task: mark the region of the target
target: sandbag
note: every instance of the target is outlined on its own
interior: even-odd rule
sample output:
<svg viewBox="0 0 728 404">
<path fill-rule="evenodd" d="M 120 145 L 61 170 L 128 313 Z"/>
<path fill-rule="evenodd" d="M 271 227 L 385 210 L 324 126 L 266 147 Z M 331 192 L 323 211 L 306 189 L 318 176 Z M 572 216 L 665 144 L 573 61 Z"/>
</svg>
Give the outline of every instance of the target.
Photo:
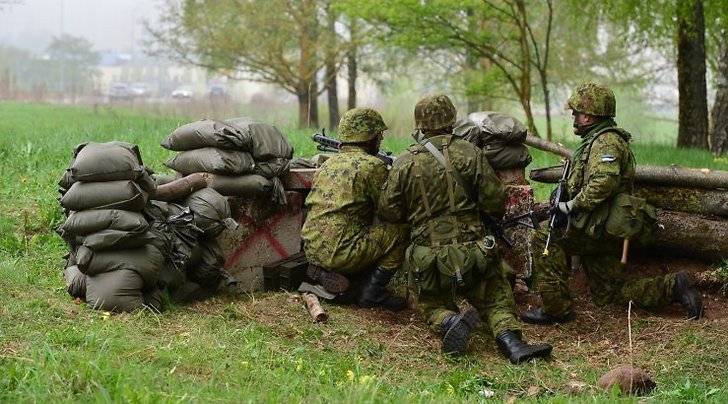
<svg viewBox="0 0 728 404">
<path fill-rule="evenodd" d="M 77 146 L 74 152 L 75 158 L 69 169 L 74 180 L 88 182 L 124 180 L 136 180 L 144 171 L 141 155 L 137 146 L 129 143 L 114 141 L 115 142 L 99 143 L 90 142 Z"/>
<path fill-rule="evenodd" d="M 79 247 L 76 253 L 76 259 L 79 270 L 87 275 L 92 276 L 104 273 L 122 270 L 131 270 L 139 274 L 144 281 L 143 285 L 148 289 L 156 286 L 159 274 L 164 264 L 164 256 L 154 244 L 149 244 L 144 247 L 133 249 L 100 251 L 96 252 L 84 246 Z"/>
<path fill-rule="evenodd" d="M 226 120 L 227 123 L 235 127 L 248 132 L 252 140 L 251 153 L 256 161 L 262 161 L 276 158 L 291 159 L 293 154 L 293 149 L 285 137 L 277 127 L 267 124 L 255 121 L 250 118 L 243 117 Z"/>
<path fill-rule="evenodd" d="M 242 128 L 236 127 L 225 122 L 206 119 L 189 123 L 181 126 L 172 132 L 160 145 L 166 149 L 176 151 L 184 151 L 208 147 L 212 147 L 222 149 L 243 150 L 247 151 L 251 149 L 252 143 L 250 133 Z"/>
<path fill-rule="evenodd" d="M 73 265 L 66 267 L 63 271 L 63 275 L 67 288 L 67 292 L 74 298 L 85 298 L 86 292 L 86 275 L 79 270 L 77 266 Z"/>
<path fill-rule="evenodd" d="M 188 206 L 194 215 L 194 222 L 196 226 L 204 232 L 204 236 L 208 238 L 217 236 L 226 228 L 232 229 L 238 226 L 231 217 L 231 211 L 227 199 L 211 188 L 204 188 L 197 191 L 191 195 L 185 200 L 184 205 Z"/>
<path fill-rule="evenodd" d="M 499 139 L 507 144 L 516 145 L 523 144 L 526 138 L 528 132 L 527 127 L 514 117 L 504 113 L 491 111 L 484 111 L 480 112 L 472 112 L 467 117 L 479 127 L 486 142 L 492 139 Z"/>
<path fill-rule="evenodd" d="M 166 166 L 184 175 L 200 172 L 208 172 L 217 174 L 232 175 L 237 175 L 249 173 L 253 171 L 255 164 L 251 155 L 247 152 L 235 151 L 228 151 L 209 147 L 181 152 L 164 163 Z"/>
<path fill-rule="evenodd" d="M 251 196 L 267 194 L 271 192 L 273 188 L 272 181 L 260 175 L 255 174 L 240 176 L 227 176 L 212 174 L 211 179 L 210 187 L 224 196 Z"/>
<path fill-rule="evenodd" d="M 60 202 L 63 207 L 72 211 L 79 211 L 91 209 L 116 209 L 132 211 L 141 211 L 146 204 L 149 195 L 139 187 L 134 181 L 126 180 L 119 181 L 99 182 L 75 182 L 68 191 L 61 197 Z"/>
<path fill-rule="evenodd" d="M 494 112 L 471 113 L 477 121 L 466 119 L 456 122 L 454 129 L 454 134 L 480 147 L 493 169 L 500 170 L 526 167 L 532 160 L 527 147 L 523 145 L 527 132 L 526 128 L 516 119 L 505 114 Z"/>
<path fill-rule="evenodd" d="M 101 209 L 97 210 L 89 210 L 72 212 L 61 226 L 57 230 L 62 237 L 67 236 L 83 236 L 104 230 L 114 230 L 136 232 L 144 232 L 149 228 L 149 224 L 141 213 L 115 209 Z"/>
<path fill-rule="evenodd" d="M 120 312 L 130 312 L 146 306 L 156 311 L 161 311 L 161 295 L 158 289 L 154 288 L 146 294 L 142 292 L 144 281 L 138 273 L 131 270 L 124 269 L 115 271 L 103 273 L 93 276 L 88 276 L 86 280 L 86 302 L 92 309 Z"/>
<path fill-rule="evenodd" d="M 85 236 L 76 237 L 75 241 L 75 245 L 83 245 L 95 251 L 101 251 L 113 249 L 132 249 L 142 247 L 150 243 L 153 243 L 156 237 L 154 234 L 146 230 L 140 231 L 130 231 L 107 229 Z"/>
<path fill-rule="evenodd" d="M 187 276 L 189 280 L 198 284 L 204 288 L 216 291 L 223 278 L 223 269 L 224 259 L 221 248 L 216 240 L 213 239 L 200 244 L 201 251 L 198 260 L 191 262 L 187 272 Z"/>
</svg>

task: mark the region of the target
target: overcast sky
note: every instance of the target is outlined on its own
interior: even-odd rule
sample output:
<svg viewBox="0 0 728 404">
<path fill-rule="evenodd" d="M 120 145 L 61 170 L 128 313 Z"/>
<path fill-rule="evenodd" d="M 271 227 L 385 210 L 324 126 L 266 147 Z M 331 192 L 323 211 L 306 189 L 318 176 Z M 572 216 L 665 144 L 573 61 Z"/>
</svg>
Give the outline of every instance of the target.
<svg viewBox="0 0 728 404">
<path fill-rule="evenodd" d="M 62 32 L 76 36 L 81 36 L 93 42 L 96 50 L 114 50 L 124 52 L 141 49 L 141 42 L 144 30 L 142 24 L 145 19 L 155 21 L 160 0 L 15 0 L 18 4 L 3 7 L 0 13 L 0 44 L 11 45 L 40 52 L 47 46 L 51 37 Z"/>
</svg>

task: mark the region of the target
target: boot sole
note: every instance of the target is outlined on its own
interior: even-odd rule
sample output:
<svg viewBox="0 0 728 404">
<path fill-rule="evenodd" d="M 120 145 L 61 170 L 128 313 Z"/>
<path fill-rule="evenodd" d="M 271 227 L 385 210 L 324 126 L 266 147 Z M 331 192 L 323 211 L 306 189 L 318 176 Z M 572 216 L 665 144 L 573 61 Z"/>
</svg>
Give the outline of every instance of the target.
<svg viewBox="0 0 728 404">
<path fill-rule="evenodd" d="M 349 280 L 344 276 L 335 272 L 321 269 L 313 269 L 309 267 L 306 272 L 308 277 L 322 286 L 329 292 L 335 294 L 341 294 L 348 290 L 350 285 Z"/>
<path fill-rule="evenodd" d="M 513 355 L 508 358 L 514 364 L 518 364 L 532 359 L 550 357 L 553 347 L 547 344 L 536 344 L 534 345 L 529 345 L 528 348 L 518 353 L 518 355 Z"/>
<path fill-rule="evenodd" d="M 465 351 L 470 337 L 470 333 L 478 323 L 478 312 L 473 308 L 469 308 L 463 315 L 461 319 L 448 330 L 443 337 L 442 352 L 454 356 L 461 356 Z"/>
</svg>

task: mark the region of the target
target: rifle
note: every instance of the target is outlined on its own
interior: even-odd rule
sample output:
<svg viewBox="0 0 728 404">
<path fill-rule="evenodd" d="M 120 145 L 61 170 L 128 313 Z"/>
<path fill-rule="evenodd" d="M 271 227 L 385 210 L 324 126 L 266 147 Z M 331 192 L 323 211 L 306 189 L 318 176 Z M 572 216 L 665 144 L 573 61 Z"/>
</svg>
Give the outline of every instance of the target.
<svg viewBox="0 0 728 404">
<path fill-rule="evenodd" d="M 539 229 L 538 219 L 537 221 L 533 214 L 533 211 L 530 211 L 523 214 L 511 217 L 508 217 L 501 221 L 498 220 L 490 216 L 484 216 L 483 220 L 485 223 L 491 230 L 496 238 L 502 241 L 509 249 L 513 247 L 513 243 L 505 236 L 505 230 L 512 227 L 518 226 L 522 226 L 533 229 Z"/>
<path fill-rule="evenodd" d="M 342 146 L 342 142 L 338 140 L 333 138 L 327 137 L 325 133 L 325 129 L 321 128 L 321 133 L 317 133 L 312 136 L 312 140 L 317 144 L 317 148 L 319 151 L 330 152 L 338 153 L 341 146 Z M 384 152 L 380 150 L 375 156 L 384 162 L 387 166 L 391 166 L 393 164 L 395 157 L 391 155 L 391 152 Z"/>
<path fill-rule="evenodd" d="M 549 247 L 558 214 L 561 214 L 557 211 L 559 202 L 562 202 L 567 192 L 566 183 L 570 167 L 570 160 L 565 158 L 562 174 L 556 189 L 550 210 L 552 211 L 549 220 L 549 228 L 544 250 L 542 254 L 544 256 L 548 256 L 549 252 L 548 247 Z"/>
</svg>

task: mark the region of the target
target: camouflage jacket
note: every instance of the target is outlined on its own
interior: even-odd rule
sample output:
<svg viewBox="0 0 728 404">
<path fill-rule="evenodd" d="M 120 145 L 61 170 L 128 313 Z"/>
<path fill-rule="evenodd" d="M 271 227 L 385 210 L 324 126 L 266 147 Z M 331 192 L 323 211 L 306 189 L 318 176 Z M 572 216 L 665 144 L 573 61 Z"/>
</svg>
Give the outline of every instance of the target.
<svg viewBox="0 0 728 404">
<path fill-rule="evenodd" d="M 483 237 L 483 225 L 479 217 L 480 212 L 500 218 L 504 212 L 505 193 L 502 185 L 481 150 L 467 141 L 447 135 L 432 136 L 429 141 L 449 158 L 452 165 L 470 185 L 477 197 L 477 202 L 471 200 L 466 196 L 466 192 L 436 159 L 420 144 L 413 145 L 397 158 L 391 170 L 379 200 L 379 215 L 385 220 L 397 223 L 409 222 L 411 229 L 411 241 L 418 245 L 431 245 L 441 243 L 473 240 Z M 443 145 L 447 145 L 447 152 L 443 149 Z"/>
<path fill-rule="evenodd" d="M 340 246 L 345 246 L 354 241 L 360 233 L 374 222 L 376 205 L 382 186 L 387 176 L 387 166 L 378 158 L 369 154 L 360 147 L 348 145 L 341 148 L 340 153 L 329 158 L 321 167 L 314 177 L 312 188 L 305 202 L 308 209 L 307 217 L 302 229 L 302 237 L 307 246 L 307 251 L 337 251 Z"/>
</svg>

